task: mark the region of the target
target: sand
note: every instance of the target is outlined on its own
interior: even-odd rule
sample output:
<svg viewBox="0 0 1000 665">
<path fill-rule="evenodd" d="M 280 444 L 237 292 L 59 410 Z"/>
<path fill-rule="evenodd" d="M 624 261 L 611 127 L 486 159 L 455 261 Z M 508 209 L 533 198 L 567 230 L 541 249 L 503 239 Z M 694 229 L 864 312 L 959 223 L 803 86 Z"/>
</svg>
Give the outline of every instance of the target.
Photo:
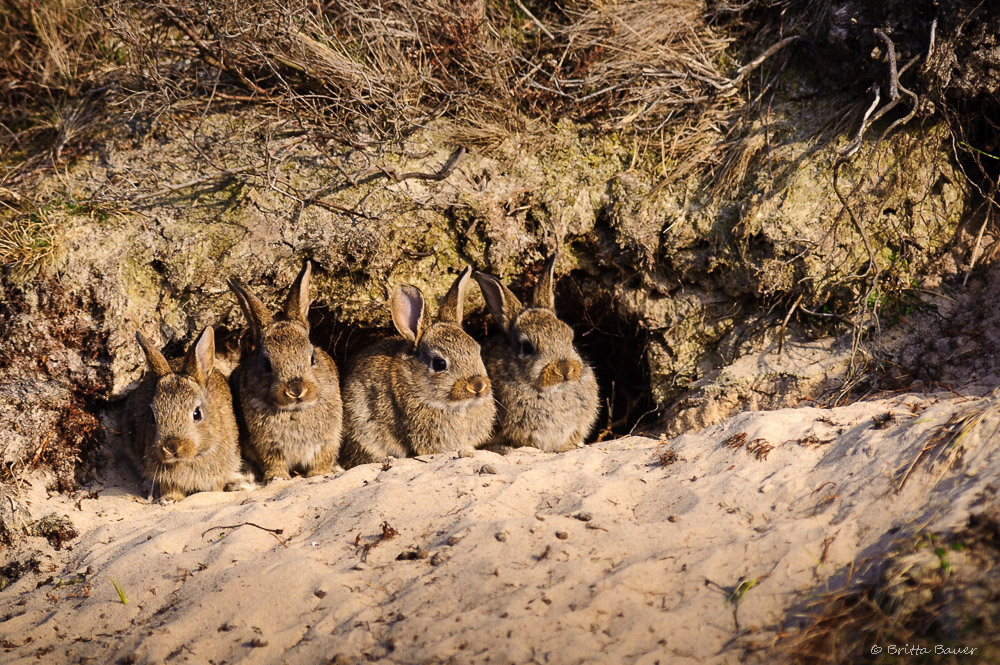
<svg viewBox="0 0 1000 665">
<path fill-rule="evenodd" d="M 703 663 L 782 662 L 774 644 L 780 630 L 793 628 L 805 603 L 895 545 L 919 532 L 963 525 L 984 487 L 1000 482 L 1000 459 L 993 415 L 951 448 L 939 447 L 914 467 L 900 490 L 901 479 L 927 442 L 956 416 L 997 404 L 997 397 L 901 395 L 831 409 L 803 408 L 741 413 L 717 425 L 666 441 L 632 436 L 561 454 L 519 452 L 505 457 L 481 450 L 471 457 L 433 456 L 367 465 L 335 475 L 286 481 L 240 492 L 196 494 L 174 505 L 149 504 L 139 493 L 137 478 L 124 464 L 105 468 L 102 482 L 73 497 L 46 493 L 41 478 L 28 488 L 33 518 L 53 512 L 70 517 L 81 535 L 58 552 L 40 538 L 30 539 L 42 566 L 0 593 L 0 661 L 7 663 L 354 663 Z"/>
</svg>

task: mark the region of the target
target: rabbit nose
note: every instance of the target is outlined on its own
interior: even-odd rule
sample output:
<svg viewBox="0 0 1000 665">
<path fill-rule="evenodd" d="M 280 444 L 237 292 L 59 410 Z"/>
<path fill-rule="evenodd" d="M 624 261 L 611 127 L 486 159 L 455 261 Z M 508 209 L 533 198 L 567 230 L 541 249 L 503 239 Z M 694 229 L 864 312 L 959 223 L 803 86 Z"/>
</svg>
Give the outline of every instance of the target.
<svg viewBox="0 0 1000 665">
<path fill-rule="evenodd" d="M 296 378 L 289 382 L 286 387 L 285 392 L 288 397 L 292 399 L 299 400 L 305 395 L 306 389 L 304 382 L 301 378 Z"/>
<path fill-rule="evenodd" d="M 475 396 L 480 397 L 488 393 L 491 387 L 489 379 L 484 376 L 476 376 L 468 381 L 468 389 Z"/>
<path fill-rule="evenodd" d="M 557 374 L 561 376 L 563 381 L 577 381 L 580 377 L 580 366 L 577 362 L 565 359 L 562 359 L 557 362 L 555 367 Z"/>
<path fill-rule="evenodd" d="M 168 437 L 161 442 L 160 448 L 164 458 L 168 459 L 173 458 L 178 458 L 193 457 L 195 450 L 194 443 L 187 439 L 178 437 Z"/>
</svg>

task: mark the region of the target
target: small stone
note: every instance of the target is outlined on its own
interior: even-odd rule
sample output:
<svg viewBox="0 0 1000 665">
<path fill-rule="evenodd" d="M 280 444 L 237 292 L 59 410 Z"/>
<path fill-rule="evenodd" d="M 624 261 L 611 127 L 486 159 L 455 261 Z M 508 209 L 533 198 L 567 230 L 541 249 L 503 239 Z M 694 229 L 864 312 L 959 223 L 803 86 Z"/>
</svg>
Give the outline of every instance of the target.
<svg viewBox="0 0 1000 665">
<path fill-rule="evenodd" d="M 500 531 L 502 532 L 497 532 L 495 535 L 495 539 L 499 542 L 504 542 L 507 540 L 507 536 L 506 532 Z"/>
<path fill-rule="evenodd" d="M 592 515 L 588 512 L 580 512 L 574 517 L 581 521 L 588 522 L 592 520 Z"/>
<path fill-rule="evenodd" d="M 556 531 L 555 535 L 558 539 L 562 540 L 566 540 L 569 538 L 569 534 L 565 531 Z"/>
<path fill-rule="evenodd" d="M 486 464 L 481 467 L 479 474 L 496 474 L 497 472 L 496 467 L 490 464 Z"/>
<path fill-rule="evenodd" d="M 474 451 L 469 449 L 462 449 L 457 452 L 458 458 L 470 458 L 474 457 Z"/>
<path fill-rule="evenodd" d="M 668 522 L 675 523 L 679 521 L 679 517 L 676 515 L 671 515 L 667 518 Z"/>
<path fill-rule="evenodd" d="M 429 558 L 429 552 L 423 547 L 415 548 L 417 549 L 401 552 L 395 559 L 399 561 L 416 560 L 421 560 Z"/>
<path fill-rule="evenodd" d="M 436 552 L 430 559 L 429 563 L 433 566 L 438 566 L 444 563 L 450 559 L 450 555 L 443 552 Z"/>
<path fill-rule="evenodd" d="M 461 541 L 461 537 L 457 535 L 451 535 L 446 542 L 447 546 L 453 546 L 457 544 L 457 543 Z"/>
</svg>

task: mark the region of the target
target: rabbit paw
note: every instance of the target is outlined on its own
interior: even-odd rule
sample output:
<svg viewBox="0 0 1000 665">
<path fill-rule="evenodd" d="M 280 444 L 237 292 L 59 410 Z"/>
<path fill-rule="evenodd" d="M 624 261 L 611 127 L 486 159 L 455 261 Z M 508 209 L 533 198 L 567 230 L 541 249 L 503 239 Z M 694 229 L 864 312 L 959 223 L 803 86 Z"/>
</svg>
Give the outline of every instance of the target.
<svg viewBox="0 0 1000 665">
<path fill-rule="evenodd" d="M 159 500 L 160 505 L 169 505 L 182 500 L 185 496 L 181 491 L 173 490 L 164 493 Z"/>
</svg>

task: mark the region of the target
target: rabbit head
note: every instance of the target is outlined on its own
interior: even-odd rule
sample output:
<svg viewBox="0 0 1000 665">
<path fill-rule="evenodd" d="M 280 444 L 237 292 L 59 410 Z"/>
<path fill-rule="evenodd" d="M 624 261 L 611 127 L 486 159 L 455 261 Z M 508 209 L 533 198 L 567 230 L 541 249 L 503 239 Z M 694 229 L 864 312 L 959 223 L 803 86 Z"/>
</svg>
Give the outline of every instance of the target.
<svg viewBox="0 0 1000 665">
<path fill-rule="evenodd" d="M 557 318 L 554 309 L 553 281 L 556 257 L 554 253 L 547 263 L 535 288 L 530 307 L 525 307 L 511 291 L 494 276 L 476 271 L 475 276 L 491 314 L 501 328 L 508 347 L 508 356 L 514 360 L 509 365 L 517 375 L 506 379 L 533 386 L 540 391 L 552 390 L 579 382 L 584 372 L 582 359 L 574 346 L 574 332 L 569 325 Z"/>
<path fill-rule="evenodd" d="M 246 379 L 251 393 L 275 410 L 294 411 L 308 408 L 317 402 L 319 390 L 314 368 L 317 362 L 316 350 L 309 338 L 308 312 L 311 302 L 309 295 L 311 276 L 311 263 L 307 261 L 290 288 L 282 310 L 273 316 L 261 301 L 234 278 L 228 281 L 248 322 L 249 333 L 244 339 L 244 358 L 241 362 L 247 363 Z"/>
<path fill-rule="evenodd" d="M 407 284 L 399 285 L 394 289 L 391 299 L 392 320 L 398 332 L 410 344 L 410 352 L 402 360 L 407 382 L 413 393 L 420 395 L 430 406 L 457 410 L 492 399 L 491 384 L 482 360 L 478 343 L 462 329 L 465 293 L 472 267 L 466 267 L 455 281 L 442 302 L 437 317 L 432 319 L 428 313 L 426 302 L 419 288 Z"/>
<path fill-rule="evenodd" d="M 155 457 L 164 465 L 171 465 L 192 459 L 212 448 L 215 443 L 215 433 L 210 422 L 209 381 L 213 368 L 215 349 L 213 328 L 207 327 L 185 356 L 179 370 L 174 372 L 161 351 L 155 347 L 149 339 L 137 332 L 137 339 L 144 352 L 150 369 L 157 379 L 150 406 L 155 430 L 152 446 Z"/>
</svg>

